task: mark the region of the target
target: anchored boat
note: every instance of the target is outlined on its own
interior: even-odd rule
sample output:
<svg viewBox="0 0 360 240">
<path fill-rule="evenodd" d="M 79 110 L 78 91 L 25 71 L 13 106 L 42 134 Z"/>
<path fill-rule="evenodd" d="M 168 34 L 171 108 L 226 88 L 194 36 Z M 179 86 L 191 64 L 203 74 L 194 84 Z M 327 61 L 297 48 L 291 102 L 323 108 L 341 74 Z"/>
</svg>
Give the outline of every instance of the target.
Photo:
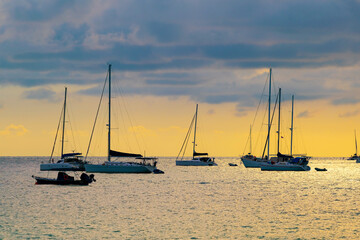
<svg viewBox="0 0 360 240">
<path fill-rule="evenodd" d="M 84 161 L 81 153 L 64 153 L 64 141 L 65 135 L 66 117 L 67 95 L 67 89 L 65 86 L 65 94 L 63 108 L 62 113 L 62 117 L 59 122 L 51 155 L 49 160 L 48 163 L 41 163 L 40 166 L 40 170 L 43 171 L 85 171 L 84 165 L 86 162 Z M 61 121 L 62 123 L 62 127 L 61 150 L 61 159 L 56 162 L 54 162 L 54 160 L 53 156 L 56 143 L 60 125 Z"/>
<path fill-rule="evenodd" d="M 108 94 L 108 121 L 107 125 L 108 129 L 108 138 L 107 161 L 101 164 L 96 164 L 88 163 L 84 164 L 86 172 L 93 173 L 152 173 L 156 168 L 157 158 L 153 157 L 144 157 L 140 154 L 128 153 L 111 150 L 111 64 L 109 64 L 108 69 Z M 123 159 L 127 159 L 120 161 L 111 161 L 112 158 Z M 96 115 L 94 126 L 95 128 L 96 120 L 97 116 Z M 101 102 L 103 94 L 102 94 L 100 99 L 100 103 Z M 91 140 L 90 140 L 88 151 L 89 151 Z M 105 86 L 107 81 L 105 79 Z"/>
<path fill-rule="evenodd" d="M 208 156 L 208 153 L 202 153 L 196 152 L 195 148 L 196 146 L 196 135 L 197 121 L 198 109 L 198 105 L 197 103 L 195 114 L 193 118 L 186 136 L 182 146 L 178 155 L 176 159 L 176 165 L 179 166 L 218 166 L 215 162 L 215 158 L 211 157 Z M 185 153 L 186 147 L 189 140 L 193 126 L 194 124 L 194 133 L 193 148 L 193 152 L 192 159 L 188 160 L 184 160 L 183 158 Z"/>
<path fill-rule="evenodd" d="M 260 165 L 262 171 L 308 171 L 311 169 L 308 165 L 310 157 L 304 156 L 295 157 L 292 155 L 293 135 L 293 124 L 294 102 L 294 94 L 292 97 L 292 101 L 291 124 L 291 129 L 290 127 L 291 132 L 290 155 L 285 155 L 280 153 L 280 127 L 281 123 L 280 119 L 281 99 L 281 89 L 280 87 L 278 96 L 279 102 L 279 107 L 278 128 L 277 132 L 278 136 L 277 152 L 277 157 L 273 158 L 266 162 Z"/>
</svg>

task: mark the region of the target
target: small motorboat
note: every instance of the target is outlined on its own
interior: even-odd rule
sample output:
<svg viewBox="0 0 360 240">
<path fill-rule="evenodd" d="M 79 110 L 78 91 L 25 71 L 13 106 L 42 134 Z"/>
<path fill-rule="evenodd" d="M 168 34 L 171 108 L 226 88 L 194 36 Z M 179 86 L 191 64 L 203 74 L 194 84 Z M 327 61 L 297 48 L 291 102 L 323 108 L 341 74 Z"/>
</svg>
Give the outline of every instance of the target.
<svg viewBox="0 0 360 240">
<path fill-rule="evenodd" d="M 327 169 L 325 168 L 315 168 L 316 171 L 327 171 Z"/>
<path fill-rule="evenodd" d="M 238 165 L 233 163 L 229 163 L 229 166 L 238 166 Z"/>
<path fill-rule="evenodd" d="M 93 174 L 90 174 L 90 176 L 85 173 L 82 173 L 80 177 L 80 180 L 75 180 L 75 178 L 71 176 L 70 176 L 64 172 L 59 172 L 57 178 L 48 178 L 40 177 L 32 175 L 32 176 L 36 181 L 35 185 L 36 184 L 44 184 L 63 185 L 88 185 L 88 184 L 96 181 Z"/>
</svg>

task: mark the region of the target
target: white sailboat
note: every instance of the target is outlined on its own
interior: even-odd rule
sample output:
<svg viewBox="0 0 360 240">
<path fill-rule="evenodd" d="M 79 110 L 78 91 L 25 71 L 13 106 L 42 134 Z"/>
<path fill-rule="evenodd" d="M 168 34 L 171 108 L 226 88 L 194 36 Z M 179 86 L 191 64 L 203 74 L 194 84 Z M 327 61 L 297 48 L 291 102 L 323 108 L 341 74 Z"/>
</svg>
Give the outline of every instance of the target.
<svg viewBox="0 0 360 240">
<path fill-rule="evenodd" d="M 354 155 L 347 159 L 350 160 L 356 160 L 357 163 L 360 163 L 360 156 L 357 155 L 357 142 L 356 133 L 356 129 L 355 132 L 355 149 L 356 151 Z"/>
<path fill-rule="evenodd" d="M 270 140 L 271 120 L 271 84 L 272 70 L 270 67 L 269 74 L 269 88 L 268 107 L 268 125 L 267 140 L 266 138 L 267 144 L 267 156 L 259 158 L 258 158 L 251 154 L 251 149 L 247 155 L 242 156 L 241 159 L 242 162 L 246 168 L 260 168 L 262 163 L 267 162 L 269 154 L 271 153 L 269 152 L 270 146 Z M 251 141 L 250 139 L 250 143 L 251 145 Z"/>
<path fill-rule="evenodd" d="M 276 158 L 272 158 L 271 160 L 261 164 L 261 167 L 260 165 L 262 171 L 308 171 L 311 169 L 308 165 L 310 157 L 305 156 L 293 157 L 292 153 L 293 137 L 293 123 L 294 101 L 294 96 L 292 96 L 292 106 L 291 125 L 291 129 L 290 127 L 291 133 L 290 155 L 285 155 L 280 153 L 280 120 L 281 98 L 281 87 L 279 90 L 279 113 L 278 132 L 277 130 L 278 136 L 277 156 Z"/>
<path fill-rule="evenodd" d="M 198 103 L 196 106 L 196 111 L 191 123 L 185 139 L 184 142 L 176 159 L 176 165 L 179 166 L 217 166 L 217 165 L 214 160 L 215 158 L 210 157 L 209 158 L 208 153 L 202 153 L 196 152 L 195 148 L 196 146 L 196 137 L 197 121 L 198 107 Z M 188 141 L 191 133 L 192 127 L 194 124 L 194 130 L 193 151 L 193 155 L 191 160 L 185 160 L 183 159 Z M 183 155 L 180 157 L 181 153 Z"/>
<path fill-rule="evenodd" d="M 157 158 L 151 157 L 144 157 L 140 154 L 128 153 L 111 150 L 110 145 L 111 147 L 111 64 L 109 64 L 108 69 L 108 82 L 109 86 L 108 112 L 108 125 L 107 123 L 108 131 L 108 138 L 107 161 L 101 164 L 91 164 L 89 163 L 85 164 L 85 168 L 86 172 L 93 173 L 153 173 L 156 169 Z M 111 157 L 126 159 L 126 161 L 111 161 Z M 90 140 L 88 151 L 89 151 L 91 140 Z"/>
<path fill-rule="evenodd" d="M 54 143 L 51 155 L 48 163 L 44 163 L 40 164 L 40 170 L 43 171 L 85 171 L 84 164 L 86 163 L 83 159 L 83 157 L 81 153 L 75 153 L 77 152 L 69 153 L 64 153 L 64 144 L 65 130 L 65 126 L 66 120 L 65 122 L 66 114 L 67 89 L 65 86 L 65 93 L 62 118 L 62 128 L 61 151 L 61 159 L 56 162 L 54 162 L 53 155 L 57 137 L 59 129 L 60 123 L 59 121 L 59 123 Z"/>
</svg>

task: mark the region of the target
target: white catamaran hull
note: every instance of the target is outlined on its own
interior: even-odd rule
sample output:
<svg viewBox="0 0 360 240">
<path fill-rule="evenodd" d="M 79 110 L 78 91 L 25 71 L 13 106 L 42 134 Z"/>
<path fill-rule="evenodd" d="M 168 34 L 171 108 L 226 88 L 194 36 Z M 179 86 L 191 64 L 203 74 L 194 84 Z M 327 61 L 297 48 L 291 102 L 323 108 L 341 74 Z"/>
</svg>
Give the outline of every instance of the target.
<svg viewBox="0 0 360 240">
<path fill-rule="evenodd" d="M 212 161 L 210 162 L 206 162 L 198 160 L 178 160 L 180 161 L 176 161 L 176 166 L 217 166 L 217 164 L 216 163 Z"/>
<path fill-rule="evenodd" d="M 42 163 L 44 164 L 40 164 L 40 171 L 85 171 L 84 165 L 82 164 L 61 163 Z"/>
<path fill-rule="evenodd" d="M 306 165 L 292 164 L 282 164 L 277 163 L 273 164 L 269 163 L 265 163 L 261 164 L 261 171 L 310 171 L 311 168 L 310 167 Z"/>
<path fill-rule="evenodd" d="M 156 167 L 148 165 L 134 164 L 120 163 L 116 164 L 115 162 L 110 162 L 113 164 L 105 164 L 107 163 L 101 164 L 85 164 L 85 168 L 86 172 L 91 173 L 152 173 L 156 168 Z"/>
</svg>

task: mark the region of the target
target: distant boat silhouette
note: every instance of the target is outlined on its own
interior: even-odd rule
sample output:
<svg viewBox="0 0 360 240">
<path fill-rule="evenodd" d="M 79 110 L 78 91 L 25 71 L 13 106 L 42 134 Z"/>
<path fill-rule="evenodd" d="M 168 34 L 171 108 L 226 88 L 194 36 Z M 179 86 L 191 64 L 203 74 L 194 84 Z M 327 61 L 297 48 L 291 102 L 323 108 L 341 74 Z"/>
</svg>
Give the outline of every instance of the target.
<svg viewBox="0 0 360 240">
<path fill-rule="evenodd" d="M 354 155 L 347 159 L 350 160 L 356 160 L 357 164 L 358 163 L 360 162 L 360 156 L 357 155 L 357 141 L 356 134 L 356 130 L 354 130 L 355 134 L 355 149 L 356 151 Z"/>
<path fill-rule="evenodd" d="M 325 168 L 315 168 L 316 171 L 327 171 L 327 169 Z"/>
</svg>

